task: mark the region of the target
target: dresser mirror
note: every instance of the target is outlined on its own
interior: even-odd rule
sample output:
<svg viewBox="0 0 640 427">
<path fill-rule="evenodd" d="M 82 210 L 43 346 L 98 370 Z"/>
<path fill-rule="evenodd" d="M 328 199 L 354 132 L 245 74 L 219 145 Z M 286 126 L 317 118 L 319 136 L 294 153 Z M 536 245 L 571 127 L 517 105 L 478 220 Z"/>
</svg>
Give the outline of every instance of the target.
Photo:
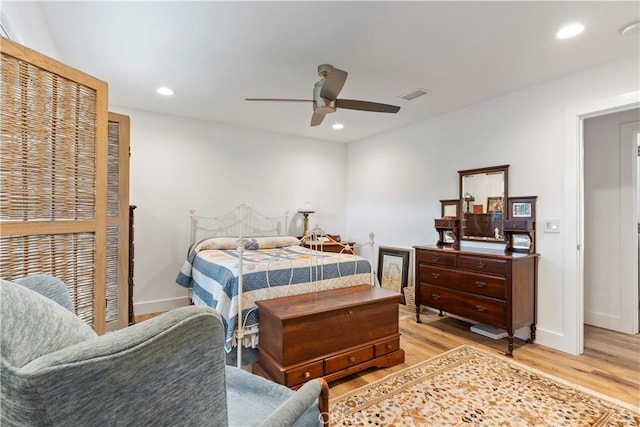
<svg viewBox="0 0 640 427">
<path fill-rule="evenodd" d="M 499 243 L 504 243 L 503 220 L 509 215 L 505 211 L 508 194 L 508 165 L 497 166 L 459 171 L 460 193 L 459 205 L 461 224 L 461 230 L 459 234 L 462 240 L 469 240 Z"/>
</svg>

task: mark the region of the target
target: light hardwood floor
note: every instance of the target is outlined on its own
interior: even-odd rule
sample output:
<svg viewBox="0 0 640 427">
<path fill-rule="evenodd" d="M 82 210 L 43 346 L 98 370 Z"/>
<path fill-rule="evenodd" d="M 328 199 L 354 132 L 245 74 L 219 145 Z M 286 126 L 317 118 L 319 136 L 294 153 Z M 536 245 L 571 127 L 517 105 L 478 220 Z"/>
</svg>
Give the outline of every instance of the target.
<svg viewBox="0 0 640 427">
<path fill-rule="evenodd" d="M 627 335 L 585 325 L 585 353 L 576 357 L 538 344 L 528 344 L 516 339 L 514 345 L 514 360 L 541 371 L 634 405 L 640 406 L 640 334 Z M 401 334 L 401 346 L 405 351 L 405 363 L 384 369 L 370 369 L 334 382 L 330 383 L 330 396 L 335 397 L 384 377 L 389 374 L 406 368 L 463 344 L 470 344 L 497 354 L 504 354 L 506 347 L 506 339 L 495 340 L 470 332 L 468 323 L 449 317 L 441 317 L 430 311 L 423 310 L 421 317 L 422 324 L 415 323 L 415 312 L 410 312 L 404 305 L 400 305 L 399 316 L 399 326 Z M 135 317 L 138 322 L 154 315 Z"/>
</svg>

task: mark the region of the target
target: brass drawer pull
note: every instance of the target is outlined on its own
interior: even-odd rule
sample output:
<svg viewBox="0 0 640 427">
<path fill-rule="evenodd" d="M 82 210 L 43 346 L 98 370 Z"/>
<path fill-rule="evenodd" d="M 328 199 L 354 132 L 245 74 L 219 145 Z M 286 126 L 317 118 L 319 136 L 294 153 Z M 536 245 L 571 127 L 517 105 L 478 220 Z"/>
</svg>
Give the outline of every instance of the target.
<svg viewBox="0 0 640 427">
<path fill-rule="evenodd" d="M 476 281 L 475 284 L 477 288 L 484 288 L 486 285 L 486 283 L 481 281 Z"/>
<path fill-rule="evenodd" d="M 392 350 L 393 349 L 393 345 L 391 344 L 387 344 L 386 347 L 388 350 Z"/>
<path fill-rule="evenodd" d="M 432 273 L 432 277 L 436 279 L 438 279 L 440 276 L 440 274 L 438 273 Z"/>
<path fill-rule="evenodd" d="M 437 294 L 434 293 L 430 296 L 432 296 L 432 299 L 437 300 L 441 299 L 439 298 L 441 297 Z"/>
<path fill-rule="evenodd" d="M 351 309 L 349 309 L 348 312 L 349 315 L 351 315 L 355 312 Z"/>
<path fill-rule="evenodd" d="M 485 268 L 486 265 L 485 264 L 481 262 L 477 262 L 475 265 L 476 267 L 481 269 Z"/>
<path fill-rule="evenodd" d="M 354 363 L 356 362 L 356 358 L 354 356 L 350 356 L 352 357 L 349 357 L 349 362 L 353 364 Z"/>
<path fill-rule="evenodd" d="M 432 256 L 431 261 L 433 262 L 437 262 L 439 261 L 439 257 L 437 256 Z"/>
<path fill-rule="evenodd" d="M 479 305 L 477 305 L 476 308 L 479 312 L 484 312 L 486 311 L 486 307 Z"/>
<path fill-rule="evenodd" d="M 310 372 L 306 371 L 308 372 L 304 372 L 304 377 L 305 379 L 309 379 L 311 376 Z"/>
</svg>

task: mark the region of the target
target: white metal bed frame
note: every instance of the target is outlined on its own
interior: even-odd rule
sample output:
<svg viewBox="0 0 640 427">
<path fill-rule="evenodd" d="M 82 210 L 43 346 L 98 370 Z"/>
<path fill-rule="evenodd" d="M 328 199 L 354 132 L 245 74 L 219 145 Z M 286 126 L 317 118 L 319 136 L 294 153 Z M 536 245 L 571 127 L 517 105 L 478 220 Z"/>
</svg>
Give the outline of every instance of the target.
<svg viewBox="0 0 640 427">
<path fill-rule="evenodd" d="M 242 320 L 243 268 L 243 254 L 246 238 L 251 237 L 274 236 L 287 235 L 288 223 L 288 210 L 282 216 L 268 217 L 257 212 L 248 205 L 243 203 L 227 213 L 217 217 L 197 216 L 195 210 L 190 210 L 190 248 L 203 238 L 216 237 L 236 237 L 239 263 L 237 310 L 238 310 L 238 325 L 235 332 L 237 359 L 237 366 L 241 369 L 242 359 L 243 339 L 247 333 L 246 322 L 248 315 Z M 369 233 L 369 242 L 363 244 L 345 245 L 329 236 L 316 226 L 302 237 L 302 241 L 311 243 L 321 251 L 324 244 L 329 242 L 343 246 L 340 253 L 349 253 L 355 249 L 366 246 L 371 246 L 371 257 L 370 261 L 371 271 L 370 284 L 374 287 L 377 283 L 373 265 L 374 243 L 374 233 Z M 312 256 L 309 263 L 312 268 L 317 261 Z M 192 298 L 193 291 L 189 291 Z M 316 269 L 321 266 L 315 265 Z"/>
</svg>

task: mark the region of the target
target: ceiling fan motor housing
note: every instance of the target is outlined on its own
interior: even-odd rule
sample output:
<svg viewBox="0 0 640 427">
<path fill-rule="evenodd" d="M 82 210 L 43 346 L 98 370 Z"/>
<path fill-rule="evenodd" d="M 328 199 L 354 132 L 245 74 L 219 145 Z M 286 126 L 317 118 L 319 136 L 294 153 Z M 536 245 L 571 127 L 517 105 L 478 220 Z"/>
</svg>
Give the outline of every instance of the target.
<svg viewBox="0 0 640 427">
<path fill-rule="evenodd" d="M 336 100 L 329 100 L 320 96 L 321 91 L 323 86 L 324 80 L 319 80 L 321 81 L 316 82 L 314 87 L 313 102 L 313 108 L 316 113 L 323 114 L 327 114 L 332 113 L 336 111 Z"/>
</svg>

